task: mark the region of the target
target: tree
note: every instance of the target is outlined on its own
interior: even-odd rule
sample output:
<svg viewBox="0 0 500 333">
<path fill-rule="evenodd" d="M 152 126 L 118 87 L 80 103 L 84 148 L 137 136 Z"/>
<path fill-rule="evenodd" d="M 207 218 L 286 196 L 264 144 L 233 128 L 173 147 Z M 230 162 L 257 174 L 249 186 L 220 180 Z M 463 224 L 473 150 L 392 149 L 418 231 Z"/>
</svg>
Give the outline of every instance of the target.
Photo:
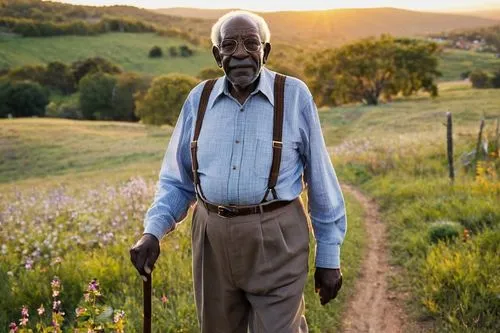
<svg viewBox="0 0 500 333">
<path fill-rule="evenodd" d="M 41 65 L 27 65 L 10 70 L 8 74 L 9 79 L 16 81 L 23 81 L 28 80 L 33 82 L 42 83 L 44 78 L 46 74 L 46 68 Z"/>
<path fill-rule="evenodd" d="M 114 76 L 104 73 L 99 72 L 87 75 L 80 81 L 79 87 L 80 93 L 79 103 L 84 119 L 95 120 L 112 120 L 116 118 L 115 110 L 112 104 L 114 90 L 116 82 L 116 78 Z"/>
<path fill-rule="evenodd" d="M 220 77 L 224 75 L 224 71 L 221 69 L 217 67 L 206 67 L 199 72 L 197 76 L 200 80 L 205 80 L 212 79 Z"/>
<path fill-rule="evenodd" d="M 156 58 L 161 57 L 163 56 L 163 52 L 161 48 L 158 46 L 154 46 L 150 49 L 149 53 L 149 57 L 152 58 Z"/>
<path fill-rule="evenodd" d="M 118 76 L 112 97 L 112 105 L 114 110 L 115 120 L 134 121 L 139 120 L 135 113 L 136 106 L 135 105 L 135 95 L 139 96 L 145 93 L 148 89 L 152 79 L 148 76 L 144 76 L 134 73 L 125 73 Z"/>
<path fill-rule="evenodd" d="M 409 95 L 421 89 L 430 92 L 433 96 L 437 95 L 437 87 L 433 81 L 441 74 L 437 71 L 438 62 L 436 56 L 439 51 L 436 43 L 406 39 L 396 40 L 389 36 L 383 36 L 378 39 L 370 38 L 335 49 L 331 49 L 314 55 L 311 63 L 306 66 L 306 74 L 310 79 L 310 86 L 317 99 L 319 104 L 331 104 L 335 105 L 352 102 L 361 102 L 371 105 L 376 105 L 382 95 L 388 98 L 399 93 Z"/>
<path fill-rule="evenodd" d="M 100 72 L 111 74 L 118 74 L 122 72 L 121 68 L 115 64 L 103 58 L 99 57 L 94 57 L 83 60 L 79 60 L 71 64 L 71 70 L 73 74 L 76 84 L 78 84 L 82 78 L 88 74 Z"/>
<path fill-rule="evenodd" d="M 484 88 L 488 88 L 490 83 L 490 80 L 487 73 L 481 70 L 475 70 L 470 74 L 469 79 L 471 81 L 473 88 L 483 89 Z"/>
<path fill-rule="evenodd" d="M 63 94 L 68 95 L 75 92 L 76 90 L 75 80 L 71 71 L 69 67 L 63 63 L 55 61 L 48 64 L 46 70 L 44 74 L 43 83 L 45 85 L 61 91 Z"/>
<path fill-rule="evenodd" d="M 151 86 L 145 95 L 136 101 L 136 115 L 146 124 L 160 125 L 165 124 L 174 125 L 177 119 L 183 104 L 188 94 L 198 81 L 193 77 L 187 75 L 174 73 L 174 74 L 163 75 L 156 78 L 152 81 Z"/>
<path fill-rule="evenodd" d="M 49 102 L 48 97 L 48 91 L 39 84 L 35 82 L 26 81 L 16 82 L 2 81 L 0 84 L 0 117 L 6 117 L 10 114 L 15 117 L 44 116 L 46 106 Z"/>
</svg>

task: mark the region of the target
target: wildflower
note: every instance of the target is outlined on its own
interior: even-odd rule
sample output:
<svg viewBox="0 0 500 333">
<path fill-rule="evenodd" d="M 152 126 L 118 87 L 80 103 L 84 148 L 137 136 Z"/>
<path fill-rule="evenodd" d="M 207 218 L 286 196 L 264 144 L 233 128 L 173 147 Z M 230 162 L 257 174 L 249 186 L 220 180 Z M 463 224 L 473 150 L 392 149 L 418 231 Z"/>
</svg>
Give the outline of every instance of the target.
<svg viewBox="0 0 500 333">
<path fill-rule="evenodd" d="M 54 312 L 58 313 L 60 311 L 61 307 L 61 301 L 59 300 L 54 300 L 53 302 L 53 306 L 52 308 L 53 312 Z"/>
<path fill-rule="evenodd" d="M 25 263 L 25 269 L 27 270 L 31 270 L 34 262 L 32 259 L 27 259 Z"/>
<path fill-rule="evenodd" d="M 22 307 L 21 315 L 24 317 L 29 317 L 29 315 L 28 308 L 25 306 Z"/>
<path fill-rule="evenodd" d="M 165 305 L 168 301 L 168 299 L 164 293 L 161 298 L 162 303 Z"/>
<path fill-rule="evenodd" d="M 21 312 L 21 314 L 22 318 L 19 320 L 20 326 L 26 326 L 29 320 L 29 314 L 28 309 L 27 307 L 23 305 Z"/>
<path fill-rule="evenodd" d="M 52 281 L 51 280 L 51 285 L 52 289 L 55 289 L 60 287 L 60 281 L 58 277 L 56 275 Z"/>
<path fill-rule="evenodd" d="M 88 287 L 88 291 L 98 291 L 99 289 L 99 284 L 97 280 L 95 279 L 94 279 L 89 283 Z"/>
<path fill-rule="evenodd" d="M 464 229 L 463 232 L 463 242 L 467 242 L 469 240 L 470 236 L 470 231 L 468 229 Z"/>
<path fill-rule="evenodd" d="M 9 326 L 9 333 L 14 333 L 18 331 L 18 328 L 15 322 L 11 322 Z"/>
<path fill-rule="evenodd" d="M 122 310 L 120 310 L 116 312 L 113 319 L 114 323 L 117 323 L 123 319 L 125 315 L 125 312 Z"/>
<path fill-rule="evenodd" d="M 83 315 L 87 310 L 87 309 L 82 307 L 78 307 L 76 310 L 76 316 L 79 317 Z"/>
<path fill-rule="evenodd" d="M 42 303 L 39 308 L 37 310 L 39 316 L 43 315 L 45 313 L 45 309 Z"/>
</svg>

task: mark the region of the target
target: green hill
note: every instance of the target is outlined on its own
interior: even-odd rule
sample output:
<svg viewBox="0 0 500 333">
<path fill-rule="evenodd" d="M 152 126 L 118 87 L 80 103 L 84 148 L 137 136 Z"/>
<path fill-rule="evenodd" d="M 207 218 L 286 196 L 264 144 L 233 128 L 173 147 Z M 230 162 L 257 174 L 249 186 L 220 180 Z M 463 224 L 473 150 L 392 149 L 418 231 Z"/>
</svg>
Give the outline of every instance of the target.
<svg viewBox="0 0 500 333">
<path fill-rule="evenodd" d="M 181 39 L 162 37 L 152 33 L 110 33 L 94 36 L 67 36 L 43 38 L 0 38 L 0 68 L 15 67 L 28 64 L 42 64 L 57 60 L 65 63 L 69 63 L 79 59 L 98 56 L 108 59 L 122 66 L 124 70 L 141 72 L 156 75 L 172 72 L 179 72 L 196 75 L 203 67 L 214 66 L 214 62 L 210 52 L 206 49 L 190 45 Z M 177 47 L 184 44 L 188 45 L 196 51 L 192 57 L 169 57 L 168 48 L 172 46 Z M 148 58 L 148 52 L 156 44 L 163 49 L 164 54 L 163 58 Z"/>
</svg>

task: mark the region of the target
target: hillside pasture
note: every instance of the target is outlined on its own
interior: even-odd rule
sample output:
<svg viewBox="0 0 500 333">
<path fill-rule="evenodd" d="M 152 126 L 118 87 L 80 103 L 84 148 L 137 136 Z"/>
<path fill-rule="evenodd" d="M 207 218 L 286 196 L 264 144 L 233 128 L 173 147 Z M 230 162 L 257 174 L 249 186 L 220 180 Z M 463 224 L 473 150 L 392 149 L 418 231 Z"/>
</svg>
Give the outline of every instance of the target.
<svg viewBox="0 0 500 333">
<path fill-rule="evenodd" d="M 179 72 L 195 76 L 203 67 L 216 66 L 209 50 L 194 46 L 178 38 L 164 37 L 151 33 L 108 33 L 96 36 L 69 36 L 38 38 L 0 37 L 0 68 L 13 68 L 24 65 L 46 64 L 52 61 L 60 61 L 68 64 L 75 61 L 92 57 L 102 57 L 119 65 L 126 71 L 132 71 L 157 75 Z M 168 51 L 170 47 L 178 47 L 185 44 L 196 51 L 189 57 L 170 57 Z M 162 48 L 164 56 L 160 58 L 149 58 L 148 54 L 151 48 L 156 45 Z"/>
</svg>

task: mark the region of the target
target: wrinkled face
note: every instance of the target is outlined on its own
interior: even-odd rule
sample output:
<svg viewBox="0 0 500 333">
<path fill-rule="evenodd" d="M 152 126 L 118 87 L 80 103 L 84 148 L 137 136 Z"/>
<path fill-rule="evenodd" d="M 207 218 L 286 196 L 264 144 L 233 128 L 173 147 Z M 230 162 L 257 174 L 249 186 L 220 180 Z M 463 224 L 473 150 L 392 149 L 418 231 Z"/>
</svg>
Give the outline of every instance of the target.
<svg viewBox="0 0 500 333">
<path fill-rule="evenodd" d="M 252 49 L 250 42 L 255 41 L 262 42 L 257 25 L 251 19 L 244 16 L 238 16 L 230 19 L 223 24 L 221 28 L 221 45 L 213 47 L 213 53 L 217 62 L 223 69 L 229 81 L 235 86 L 242 88 L 247 88 L 257 79 L 270 51 L 270 43 L 260 45 L 258 51 L 248 51 L 247 49 Z M 224 40 L 238 40 L 237 49 L 231 54 L 225 53 L 223 48 Z M 244 42 L 245 40 L 248 47 L 245 49 Z"/>
</svg>

